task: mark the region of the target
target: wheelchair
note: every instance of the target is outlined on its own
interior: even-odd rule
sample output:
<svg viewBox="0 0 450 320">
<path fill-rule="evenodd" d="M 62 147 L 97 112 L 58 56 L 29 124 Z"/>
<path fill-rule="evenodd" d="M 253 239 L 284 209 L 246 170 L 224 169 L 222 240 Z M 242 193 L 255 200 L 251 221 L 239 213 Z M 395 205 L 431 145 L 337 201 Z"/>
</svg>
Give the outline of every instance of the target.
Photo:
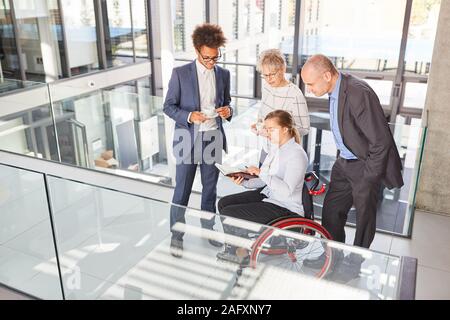
<svg viewBox="0 0 450 320">
<path fill-rule="evenodd" d="M 281 217 L 269 223 L 270 228 L 266 229 L 261 233 L 254 240 L 249 256 L 249 266 L 255 268 L 260 262 L 267 266 L 275 266 L 290 270 L 307 274 L 314 277 L 321 278 L 325 276 L 330 268 L 332 256 L 331 248 L 322 245 L 321 241 L 315 241 L 314 238 L 332 240 L 331 236 L 327 230 L 314 220 L 313 196 L 317 196 L 323 194 L 326 189 L 326 184 L 320 184 L 320 180 L 315 172 L 310 172 L 305 175 L 305 183 L 303 188 L 302 197 L 305 215 L 302 217 L 298 215 L 287 216 Z M 322 267 L 317 270 L 308 270 L 302 266 L 305 259 L 315 259 L 323 254 L 325 254 L 325 258 Z M 278 230 L 288 231 L 290 232 L 281 232 Z"/>
</svg>

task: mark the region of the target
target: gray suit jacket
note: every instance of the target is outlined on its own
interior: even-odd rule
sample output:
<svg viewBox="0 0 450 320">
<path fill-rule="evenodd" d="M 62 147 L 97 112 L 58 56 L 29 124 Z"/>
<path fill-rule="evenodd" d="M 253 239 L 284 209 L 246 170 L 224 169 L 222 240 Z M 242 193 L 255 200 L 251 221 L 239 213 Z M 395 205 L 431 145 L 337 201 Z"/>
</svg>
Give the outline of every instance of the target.
<svg viewBox="0 0 450 320">
<path fill-rule="evenodd" d="M 361 178 L 377 181 L 381 180 L 384 185 L 390 189 L 395 187 L 400 188 L 404 184 L 401 171 L 402 167 L 401 161 L 390 129 L 379 100 L 376 94 L 367 83 L 348 74 L 342 74 L 342 78 L 339 95 L 338 119 L 340 131 L 345 145 L 358 159 L 365 161 L 364 176 Z"/>
<path fill-rule="evenodd" d="M 194 61 L 185 65 L 173 69 L 166 98 L 164 103 L 163 112 L 176 122 L 175 129 L 185 129 L 189 131 L 191 136 L 190 147 L 192 147 L 197 133 L 194 129 L 196 125 L 188 123 L 188 117 L 190 112 L 196 111 L 200 111 L 200 97 L 196 65 Z M 229 106 L 231 102 L 230 89 L 230 72 L 226 69 L 220 67 L 216 65 L 214 68 L 216 81 L 216 108 L 223 106 Z M 223 125 L 223 121 L 221 117 L 217 117 L 216 120 L 218 127 L 223 137 L 223 149 L 227 152 L 227 143 Z M 174 136 L 173 145 L 181 142 Z M 233 114 L 233 110 L 230 106 L 231 110 L 231 116 L 225 120 L 230 121 Z"/>
</svg>

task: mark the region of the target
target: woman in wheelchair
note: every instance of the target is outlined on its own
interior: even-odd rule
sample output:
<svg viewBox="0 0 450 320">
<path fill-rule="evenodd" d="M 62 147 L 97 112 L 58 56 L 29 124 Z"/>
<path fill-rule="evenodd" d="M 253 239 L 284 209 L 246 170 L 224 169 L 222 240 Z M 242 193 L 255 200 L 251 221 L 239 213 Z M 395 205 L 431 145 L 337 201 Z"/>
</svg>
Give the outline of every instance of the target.
<svg viewBox="0 0 450 320">
<path fill-rule="evenodd" d="M 271 143 L 268 154 L 260 168 L 254 167 L 248 167 L 247 172 L 256 177 L 251 179 L 239 178 L 232 178 L 235 183 L 249 189 L 255 190 L 227 196 L 221 199 L 218 204 L 219 215 L 246 220 L 262 224 L 267 224 L 278 218 L 296 215 L 304 216 L 304 210 L 302 200 L 302 191 L 304 187 L 306 170 L 308 163 L 307 155 L 300 143 L 300 135 L 295 127 L 291 114 L 282 110 L 276 110 L 267 115 L 264 122 L 265 135 Z M 225 244 L 225 250 L 217 255 L 218 259 L 240 262 L 247 257 L 247 253 L 236 252 L 237 248 L 230 245 Z M 224 232 L 234 234 L 235 228 L 224 224 Z"/>
</svg>

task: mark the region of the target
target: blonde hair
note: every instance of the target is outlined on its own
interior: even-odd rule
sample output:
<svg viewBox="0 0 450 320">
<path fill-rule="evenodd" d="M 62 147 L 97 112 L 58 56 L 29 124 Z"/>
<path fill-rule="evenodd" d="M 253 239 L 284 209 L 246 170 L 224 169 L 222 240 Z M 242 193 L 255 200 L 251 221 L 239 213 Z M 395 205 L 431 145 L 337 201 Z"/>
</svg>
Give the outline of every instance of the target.
<svg viewBox="0 0 450 320">
<path fill-rule="evenodd" d="M 282 127 L 288 128 L 289 134 L 290 132 L 291 137 L 295 138 L 295 142 L 299 144 L 301 143 L 301 137 L 298 130 L 295 126 L 294 121 L 292 116 L 289 112 L 282 110 L 277 110 L 270 112 L 265 118 L 265 120 L 272 119 L 277 119 L 277 123 Z"/>
<path fill-rule="evenodd" d="M 261 73 L 262 73 L 262 69 L 264 65 L 272 69 L 279 70 L 280 70 L 286 67 L 286 61 L 284 56 L 279 49 L 270 49 L 262 52 L 259 57 L 257 65 L 257 71 Z"/>
</svg>

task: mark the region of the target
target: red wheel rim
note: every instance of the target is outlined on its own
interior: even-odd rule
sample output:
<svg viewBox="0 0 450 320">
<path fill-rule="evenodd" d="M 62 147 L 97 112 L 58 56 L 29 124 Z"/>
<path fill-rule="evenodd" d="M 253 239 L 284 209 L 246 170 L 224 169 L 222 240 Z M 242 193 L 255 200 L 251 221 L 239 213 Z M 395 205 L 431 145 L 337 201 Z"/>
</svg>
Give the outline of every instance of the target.
<svg viewBox="0 0 450 320">
<path fill-rule="evenodd" d="M 271 227 L 277 228 L 282 230 L 288 227 L 295 226 L 300 227 L 307 228 L 312 231 L 318 232 L 324 239 L 332 240 L 332 238 L 328 231 L 319 224 L 311 220 L 299 217 L 292 218 L 288 218 L 280 221 L 272 225 Z M 269 254 L 282 254 L 286 253 L 286 250 L 277 250 L 263 249 L 262 246 L 275 230 L 271 228 L 264 231 L 257 239 L 253 245 L 250 260 L 250 267 L 256 268 L 258 258 L 260 254 L 267 254 L 269 251 Z M 330 248 L 327 246 L 325 250 L 326 255 L 325 261 L 323 267 L 319 270 L 315 276 L 318 278 L 322 278 L 327 272 L 331 264 L 331 258 L 332 253 Z"/>
</svg>

